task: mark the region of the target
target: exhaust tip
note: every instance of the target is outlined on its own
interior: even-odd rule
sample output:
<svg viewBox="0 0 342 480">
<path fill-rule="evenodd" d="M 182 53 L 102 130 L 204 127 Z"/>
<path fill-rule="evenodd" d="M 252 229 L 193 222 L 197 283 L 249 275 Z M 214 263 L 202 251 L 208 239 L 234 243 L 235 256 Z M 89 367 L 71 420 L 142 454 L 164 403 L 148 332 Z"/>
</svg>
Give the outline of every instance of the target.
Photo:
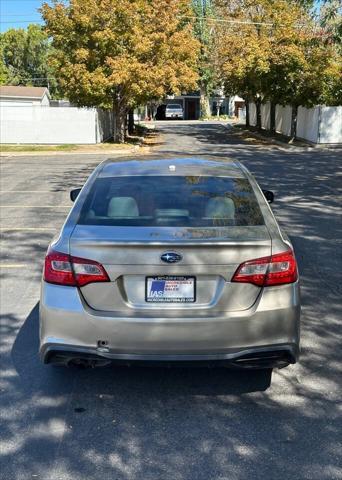
<svg viewBox="0 0 342 480">
<path fill-rule="evenodd" d="M 111 360 L 104 358 L 92 356 L 83 356 L 56 354 L 51 354 L 48 358 L 46 362 L 55 366 L 74 367 L 81 369 L 88 369 L 98 367 L 106 366 L 112 364 Z"/>
<path fill-rule="evenodd" d="M 247 354 L 240 357 L 233 362 L 233 364 L 239 367 L 260 369 L 267 368 L 283 368 L 291 364 L 295 363 L 295 359 L 288 350 L 277 350 L 276 351 L 260 352 Z"/>
<path fill-rule="evenodd" d="M 72 358 L 67 361 L 66 364 L 67 367 L 75 367 L 79 369 L 85 369 L 94 368 L 95 366 L 95 362 L 92 360 L 85 359 L 81 358 Z"/>
</svg>

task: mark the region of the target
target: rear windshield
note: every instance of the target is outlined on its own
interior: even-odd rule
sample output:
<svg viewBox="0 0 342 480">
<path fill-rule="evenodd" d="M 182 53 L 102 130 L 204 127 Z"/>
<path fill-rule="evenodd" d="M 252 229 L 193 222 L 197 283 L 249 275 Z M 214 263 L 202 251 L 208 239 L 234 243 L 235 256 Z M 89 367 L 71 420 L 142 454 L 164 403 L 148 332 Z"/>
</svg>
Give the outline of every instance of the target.
<svg viewBox="0 0 342 480">
<path fill-rule="evenodd" d="M 122 176 L 99 178 L 95 181 L 83 206 L 78 224 L 84 225 L 123 226 L 172 226 L 183 227 L 248 226 L 264 224 L 263 218 L 252 188 L 248 180 L 239 178 L 196 176 Z"/>
</svg>

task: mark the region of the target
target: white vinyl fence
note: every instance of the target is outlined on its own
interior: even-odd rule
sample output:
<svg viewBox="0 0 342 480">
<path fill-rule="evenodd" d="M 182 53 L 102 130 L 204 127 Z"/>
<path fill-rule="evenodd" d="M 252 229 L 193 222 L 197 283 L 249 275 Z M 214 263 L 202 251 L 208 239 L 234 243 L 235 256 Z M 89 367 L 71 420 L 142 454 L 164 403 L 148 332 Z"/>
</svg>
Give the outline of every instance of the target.
<svg viewBox="0 0 342 480">
<path fill-rule="evenodd" d="M 313 143 L 326 144 L 342 144 L 342 106 L 331 107 L 321 106 L 317 106 L 309 109 L 302 107 L 298 107 L 297 128 L 297 138 L 307 140 Z M 291 130 L 291 122 L 292 106 L 284 106 L 277 105 L 275 115 L 276 131 L 286 136 L 290 136 Z M 270 129 L 270 102 L 261 105 L 261 118 L 262 128 L 266 129 Z M 250 126 L 256 126 L 256 107 L 254 103 L 249 103 L 250 119 Z"/>
<path fill-rule="evenodd" d="M 283 135 L 290 136 L 291 132 L 291 124 L 292 108 L 289 106 L 284 106 L 277 105 L 275 115 L 276 131 L 283 134 Z"/>
<path fill-rule="evenodd" d="M 93 144 L 100 143 L 111 136 L 112 128 L 112 116 L 110 112 L 92 109 L 69 107 L 13 106 L 4 106 L 3 104 L 0 108 L 0 143 L 7 144 Z"/>
<path fill-rule="evenodd" d="M 253 103 L 249 103 L 249 122 L 251 126 L 256 126 L 257 122 L 256 107 L 257 106 Z"/>
</svg>

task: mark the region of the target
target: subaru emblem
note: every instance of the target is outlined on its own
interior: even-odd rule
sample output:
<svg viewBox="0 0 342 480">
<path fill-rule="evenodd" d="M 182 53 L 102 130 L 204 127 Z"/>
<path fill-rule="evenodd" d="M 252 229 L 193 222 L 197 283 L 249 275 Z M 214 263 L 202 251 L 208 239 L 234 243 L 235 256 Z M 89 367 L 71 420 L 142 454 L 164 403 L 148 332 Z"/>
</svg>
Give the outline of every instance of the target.
<svg viewBox="0 0 342 480">
<path fill-rule="evenodd" d="M 165 252 L 160 257 L 163 262 L 168 263 L 176 263 L 182 260 L 182 255 L 179 254 L 174 252 Z"/>
</svg>

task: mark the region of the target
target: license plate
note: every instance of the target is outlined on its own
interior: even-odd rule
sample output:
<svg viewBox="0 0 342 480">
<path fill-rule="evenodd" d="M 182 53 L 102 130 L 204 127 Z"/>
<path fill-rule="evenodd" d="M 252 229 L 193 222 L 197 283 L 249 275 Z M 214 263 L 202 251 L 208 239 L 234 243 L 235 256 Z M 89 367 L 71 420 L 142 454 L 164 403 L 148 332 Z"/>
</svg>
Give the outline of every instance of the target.
<svg viewBox="0 0 342 480">
<path fill-rule="evenodd" d="M 196 301 L 196 281 L 195 277 L 187 276 L 159 276 L 155 277 L 146 277 L 146 302 L 165 303 L 191 303 Z"/>
</svg>

